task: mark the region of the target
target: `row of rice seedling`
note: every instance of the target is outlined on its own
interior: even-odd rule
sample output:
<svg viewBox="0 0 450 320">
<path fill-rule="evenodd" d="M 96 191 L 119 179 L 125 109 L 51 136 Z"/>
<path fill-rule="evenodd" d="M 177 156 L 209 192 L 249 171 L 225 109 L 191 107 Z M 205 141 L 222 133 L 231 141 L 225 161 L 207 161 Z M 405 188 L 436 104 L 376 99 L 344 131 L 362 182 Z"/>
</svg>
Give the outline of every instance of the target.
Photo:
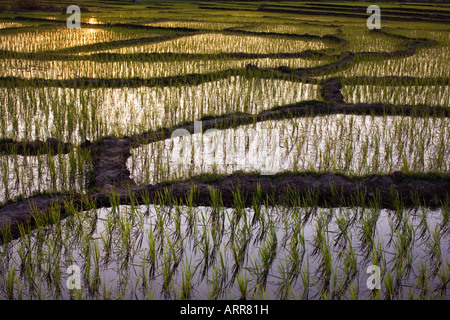
<svg viewBox="0 0 450 320">
<path fill-rule="evenodd" d="M 300 172 L 304 171 L 325 172 L 334 172 L 353 175 L 380 174 L 388 174 L 395 171 L 412 172 L 433 172 L 448 173 L 450 169 L 450 148 L 447 142 L 450 137 L 450 123 L 448 118 L 422 118 L 395 116 L 374 117 L 370 116 L 338 115 L 321 116 L 261 122 L 236 128 L 173 138 L 145 145 L 133 150 L 127 164 L 133 179 L 139 183 L 151 184 L 168 180 L 183 179 L 202 173 L 210 173 L 229 174 L 236 171 L 272 173 L 287 171 Z"/>
<path fill-rule="evenodd" d="M 321 36 L 334 34 L 338 33 L 338 27 L 322 24 L 300 23 L 276 23 L 262 23 L 258 24 L 253 24 L 249 26 L 238 29 L 256 32 L 278 33 L 301 34 L 309 34 Z"/>
<path fill-rule="evenodd" d="M 321 41 L 306 41 L 298 39 L 287 39 L 271 37 L 249 36 L 214 33 L 208 33 L 206 34 L 200 34 L 159 43 L 150 44 L 146 44 L 130 47 L 106 50 L 105 52 L 115 53 L 130 54 L 155 52 L 162 53 L 170 52 L 173 53 L 185 53 L 208 54 L 227 52 L 252 53 L 260 54 L 269 53 L 294 52 L 301 52 L 307 50 L 319 50 L 327 48 L 327 44 Z"/>
<path fill-rule="evenodd" d="M 348 45 L 343 48 L 343 50 L 353 52 L 391 52 L 403 49 L 405 49 L 405 47 L 401 45 L 402 41 L 401 39 L 396 39 L 390 36 L 383 33 L 376 32 L 372 32 L 362 25 L 360 28 L 356 28 L 353 26 L 343 26 L 342 28 L 343 32 L 340 36 L 349 41 Z"/>
<path fill-rule="evenodd" d="M 22 23 L 14 22 L 1 22 L 0 20 L 0 29 L 11 28 L 17 28 L 23 26 L 23 24 Z"/>
<path fill-rule="evenodd" d="M 9 155 L 0 155 L 0 203 L 20 196 L 25 197 L 38 193 L 47 192 L 61 192 L 76 193 L 84 191 L 86 186 L 87 173 L 90 171 L 91 166 L 90 151 L 77 148 L 66 154 L 44 154 L 33 156 L 25 156 L 14 153 Z"/>
<path fill-rule="evenodd" d="M 396 28 L 389 31 L 393 32 L 392 33 L 404 36 L 411 38 L 424 38 L 433 40 L 437 41 L 440 45 L 450 45 L 450 28 L 438 30 L 434 29 L 416 29 Z"/>
<path fill-rule="evenodd" d="M 390 86 L 381 84 L 379 85 L 365 85 L 343 86 L 342 91 L 345 101 L 349 103 L 385 103 L 397 105 L 416 105 L 437 106 L 450 107 L 450 90 L 449 86 L 422 86 L 418 85 L 412 86 Z"/>
<path fill-rule="evenodd" d="M 215 22 L 209 22 L 194 20 L 183 20 L 179 21 L 174 20 L 170 21 L 157 21 L 149 23 L 143 25 L 150 26 L 158 27 L 173 28 L 187 28 L 207 30 L 221 30 L 229 28 L 237 27 L 243 24 L 237 23 Z"/>
<path fill-rule="evenodd" d="M 196 73 L 201 74 L 220 71 L 228 69 L 234 69 L 245 68 L 247 64 L 255 65 L 261 68 L 274 68 L 282 65 L 292 68 L 310 68 L 326 64 L 329 60 L 325 59 L 321 60 L 296 58 L 281 59 L 273 58 L 249 59 L 236 59 L 186 60 L 164 61 L 148 61 L 144 56 L 141 61 L 128 60 L 120 61 L 109 61 L 105 59 L 104 61 L 71 61 L 55 60 L 51 61 L 23 59 L 0 59 L 0 76 L 11 76 L 30 79 L 36 78 L 47 79 L 103 78 L 109 79 L 118 78 L 144 78 L 165 77 Z"/>
<path fill-rule="evenodd" d="M 193 121 L 207 115 L 218 115 L 236 112 L 244 112 L 255 113 L 278 106 L 304 100 L 318 99 L 317 86 L 284 80 L 248 78 L 237 76 L 193 86 L 185 85 L 166 87 L 112 88 L 89 88 L 75 89 L 56 87 L 31 88 L 27 87 L 12 87 L 0 88 L 2 108 L 0 112 L 0 135 L 6 138 L 34 140 L 39 139 L 44 140 L 49 137 L 68 142 L 80 143 L 86 139 L 94 140 L 107 135 L 129 135 L 146 131 L 162 126 L 176 125 L 184 121 Z"/>
<path fill-rule="evenodd" d="M 429 48 L 418 48 L 415 54 L 409 57 L 385 59 L 378 58 L 370 59 L 358 60 L 347 69 L 336 73 L 324 76 L 325 78 L 337 76 L 348 77 L 362 76 L 377 77 L 387 76 L 400 77 L 408 76 L 413 77 L 449 78 L 450 74 L 450 67 L 448 63 L 450 56 L 450 46 L 434 46 Z"/>
<path fill-rule="evenodd" d="M 164 31 L 156 30 L 139 30 L 115 27 L 111 28 L 93 28 L 69 29 L 65 27 L 38 28 L 32 30 L 28 29 L 11 31 L 2 33 L 2 41 L 0 44 L 0 50 L 4 50 L 18 52 L 30 52 L 51 51 L 78 46 L 88 45 L 96 43 L 126 40 L 136 38 L 157 36 L 161 35 Z"/>
<path fill-rule="evenodd" d="M 2 244 L 0 248 L 0 296 L 4 299 L 241 299 L 449 299 L 450 266 L 448 253 L 449 235 L 449 199 L 443 209 L 433 210 L 419 206 L 415 209 L 384 210 L 375 205 L 371 208 L 356 207 L 324 209 L 316 206 L 314 196 L 301 199 L 287 193 L 284 206 L 271 206 L 271 200 L 254 194 L 252 207 L 247 208 L 242 205 L 243 194 L 236 188 L 233 208 L 222 208 L 220 194 L 210 188 L 212 207 L 194 207 L 192 193 L 184 203 L 163 204 L 171 201 L 170 193 L 161 194 L 153 205 L 148 197 L 142 206 L 132 200 L 131 206 L 120 205 L 116 196 L 110 195 L 111 209 L 76 210 L 71 203 L 65 204 L 69 217 L 62 221 L 58 206 L 52 208 L 49 218 L 35 212 L 37 227 L 33 232 L 26 227 L 21 228 L 22 238 Z M 370 290 L 367 286 L 367 268 L 373 265 L 380 268 L 380 290 Z M 86 199 L 84 208 L 94 206 Z M 68 288 L 68 283 L 81 286 Z"/>
</svg>

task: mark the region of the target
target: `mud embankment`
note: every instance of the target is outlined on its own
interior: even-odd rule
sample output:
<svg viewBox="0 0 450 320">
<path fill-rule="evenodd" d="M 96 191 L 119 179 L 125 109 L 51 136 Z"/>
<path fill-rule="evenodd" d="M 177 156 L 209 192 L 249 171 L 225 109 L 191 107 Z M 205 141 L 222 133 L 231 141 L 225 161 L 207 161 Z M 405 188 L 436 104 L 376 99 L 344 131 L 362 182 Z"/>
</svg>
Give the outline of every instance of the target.
<svg viewBox="0 0 450 320">
<path fill-rule="evenodd" d="M 92 144 L 93 164 L 93 170 L 91 174 L 89 185 L 89 189 L 95 189 L 100 190 L 107 189 L 108 191 L 112 188 L 127 185 L 133 185 L 134 183 L 130 178 L 130 173 L 126 165 L 127 159 L 131 156 L 130 149 L 129 140 L 125 139 L 120 139 L 109 136 L 111 137 L 106 137 Z"/>
<path fill-rule="evenodd" d="M 72 144 L 68 142 L 64 142 L 53 138 L 48 138 L 45 142 L 40 140 L 32 141 L 15 141 L 11 139 L 3 139 L 0 143 L 0 155 L 16 154 L 20 155 L 31 156 L 29 155 L 35 156 L 35 155 L 51 153 L 56 154 L 61 153 L 66 154 L 70 152 L 73 148 Z"/>
</svg>

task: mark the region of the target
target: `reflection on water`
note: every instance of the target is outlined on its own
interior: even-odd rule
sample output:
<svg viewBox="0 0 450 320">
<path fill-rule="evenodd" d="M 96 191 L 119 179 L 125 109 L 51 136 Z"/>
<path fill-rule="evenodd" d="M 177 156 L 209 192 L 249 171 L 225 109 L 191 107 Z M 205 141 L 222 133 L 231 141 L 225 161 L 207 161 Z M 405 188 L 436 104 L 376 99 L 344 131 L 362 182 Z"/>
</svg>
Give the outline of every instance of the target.
<svg viewBox="0 0 450 320">
<path fill-rule="evenodd" d="M 90 28 L 89 29 L 85 29 L 88 34 L 92 34 L 98 31 L 98 29 L 94 29 Z"/>
<path fill-rule="evenodd" d="M 338 76 L 349 77 L 361 76 L 376 77 L 388 76 L 399 77 L 408 76 L 413 77 L 450 78 L 450 64 L 447 62 L 450 61 L 450 46 L 438 46 L 436 47 L 417 49 L 417 53 L 412 56 L 403 58 L 384 60 L 361 61 L 357 62 L 347 69 L 330 75 L 324 76 L 325 78 Z"/>
<path fill-rule="evenodd" d="M 393 52 L 399 50 L 403 50 L 407 48 L 402 44 L 405 40 L 394 38 L 386 34 L 378 32 L 373 32 L 365 28 L 357 28 L 350 26 L 343 26 L 342 29 L 343 32 L 340 36 L 349 41 L 347 45 L 342 50 L 353 52 Z"/>
<path fill-rule="evenodd" d="M 435 40 L 440 44 L 450 45 L 450 28 L 446 25 L 441 25 L 441 27 L 437 30 L 436 26 L 432 26 L 432 29 L 420 28 L 403 29 L 398 27 L 390 29 L 390 32 L 412 38 L 423 38 Z"/>
<path fill-rule="evenodd" d="M 238 29 L 251 31 L 256 32 L 287 33 L 294 34 L 306 34 L 322 36 L 327 35 L 338 34 L 338 29 L 337 27 L 318 24 L 300 23 L 266 24 L 262 23 L 258 23 L 251 26 L 244 26 Z"/>
<path fill-rule="evenodd" d="M 12 22 L 0 22 L 0 29 L 9 28 L 14 28 L 23 26 L 23 24 L 22 23 Z"/>
<path fill-rule="evenodd" d="M 12 199 L 20 195 L 27 197 L 36 192 L 53 191 L 59 191 L 64 192 L 69 191 L 73 191 L 77 192 L 83 190 L 85 186 L 85 173 L 87 170 L 87 163 L 83 161 L 77 153 L 71 152 L 70 154 L 53 156 L 48 155 L 30 156 L 11 155 L 7 156 L 0 156 L 0 203 L 6 200 Z"/>
<path fill-rule="evenodd" d="M 132 178 L 139 183 L 152 184 L 166 180 L 187 178 L 196 174 L 212 172 L 228 174 L 238 170 L 262 172 L 264 174 L 285 171 L 309 171 L 324 172 L 328 171 L 359 175 L 381 173 L 391 173 L 398 170 L 418 172 L 438 171 L 448 173 L 450 169 L 450 120 L 446 118 L 426 119 L 406 117 L 381 117 L 338 115 L 323 116 L 262 122 L 237 128 L 191 135 L 186 137 L 177 137 L 143 146 L 133 150 L 127 164 Z"/>
<path fill-rule="evenodd" d="M 327 294 L 327 298 L 368 299 L 371 293 L 367 286 L 367 267 L 377 265 L 381 272 L 381 298 L 386 298 L 390 276 L 394 278 L 391 299 L 425 298 L 449 299 L 449 293 L 440 275 L 449 273 L 449 229 L 445 227 L 442 210 L 419 209 L 400 212 L 376 209 L 346 208 L 259 207 L 258 214 L 252 208 L 227 209 L 223 208 L 143 205 L 134 207 L 123 206 L 73 214 L 60 225 L 47 227 L 22 241 L 20 239 L 0 248 L 0 256 L 8 255 L 9 259 L 0 259 L 1 266 L 5 272 L 0 274 L 0 297 L 6 299 L 5 280 L 6 271 L 16 272 L 17 283 L 13 291 L 14 298 L 20 293 L 23 298 L 69 299 L 69 292 L 66 285 L 68 265 L 75 265 L 81 268 L 80 279 L 83 299 L 95 298 L 100 299 L 180 299 L 183 293 L 194 299 L 239 299 L 241 295 L 237 279 L 244 276 L 248 278 L 247 296 L 256 299 L 321 299 L 320 291 Z M 19 277 L 22 263 L 25 267 L 24 273 Z M 192 286 L 183 287 L 189 280 Z"/>
<path fill-rule="evenodd" d="M 0 136 L 18 139 L 44 139 L 51 137 L 65 141 L 82 142 L 86 139 L 93 140 L 105 135 L 128 135 L 150 130 L 162 126 L 175 125 L 183 121 L 198 119 L 205 115 L 217 115 L 234 112 L 244 112 L 255 113 L 277 106 L 304 100 L 318 99 L 317 86 L 281 80 L 261 79 L 249 79 L 242 77 L 232 77 L 225 79 L 193 86 L 82 89 L 56 88 L 0 88 L 0 103 L 6 107 L 0 110 Z"/>
<path fill-rule="evenodd" d="M 105 29 L 89 28 L 72 29 L 64 28 L 58 28 L 36 29 L 30 32 L 28 28 L 25 30 L 14 33 L 3 34 L 0 44 L 0 50 L 5 50 L 19 52 L 26 52 L 49 51 L 78 46 L 82 46 L 102 42 L 125 40 L 142 36 L 143 37 L 151 33 L 156 36 L 158 33 L 151 31 L 147 31 L 143 34 L 135 33 L 118 28 Z"/>
<path fill-rule="evenodd" d="M 89 24 L 98 24 L 100 23 L 97 19 L 92 17 L 92 19 L 91 17 L 88 21 Z M 90 30 L 92 30 L 91 28 Z"/>
<path fill-rule="evenodd" d="M 300 52 L 307 50 L 319 50 L 327 47 L 322 41 L 308 41 L 289 39 L 249 36 L 226 35 L 222 34 L 210 33 L 212 34 L 201 34 L 158 43 L 108 50 L 106 52 L 117 53 L 126 53 L 126 54 L 155 52 L 162 53 L 168 52 L 179 53 L 202 53 L 209 54 L 225 52 L 262 53 Z"/>
<path fill-rule="evenodd" d="M 450 90 L 449 86 L 387 86 L 381 85 L 377 86 L 371 85 L 358 85 L 356 86 L 343 86 L 342 92 L 347 103 L 384 103 L 398 105 L 416 105 L 437 106 L 450 107 Z"/>
<path fill-rule="evenodd" d="M 195 73 L 201 74 L 229 69 L 240 68 L 245 68 L 248 63 L 252 64 L 262 68 L 269 68 L 283 66 L 287 66 L 291 68 L 309 68 L 322 65 L 329 62 L 326 60 L 311 60 L 295 58 L 285 59 L 278 59 L 265 58 L 261 59 L 229 60 L 203 60 L 173 61 L 167 62 L 163 61 L 151 62 L 131 61 L 109 62 L 81 61 L 44 61 L 21 59 L 4 59 L 0 60 L 0 76 L 11 76 L 32 79 L 32 78 L 53 79 L 96 78 L 144 78 L 165 77 Z"/>
<path fill-rule="evenodd" d="M 214 29 L 218 30 L 228 28 L 235 27 L 241 25 L 239 22 L 239 24 L 235 23 L 215 22 L 192 21 L 160 21 L 158 22 L 154 22 L 145 24 L 143 25 L 150 26 L 158 27 L 175 28 L 182 28 L 205 29 Z"/>
</svg>

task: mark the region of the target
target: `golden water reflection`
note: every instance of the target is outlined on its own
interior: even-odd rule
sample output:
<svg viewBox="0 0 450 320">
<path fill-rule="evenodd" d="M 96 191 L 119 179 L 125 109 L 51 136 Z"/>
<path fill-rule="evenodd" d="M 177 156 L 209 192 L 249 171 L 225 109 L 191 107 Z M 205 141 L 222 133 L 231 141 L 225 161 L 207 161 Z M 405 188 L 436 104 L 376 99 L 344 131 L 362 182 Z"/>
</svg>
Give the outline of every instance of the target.
<svg viewBox="0 0 450 320">
<path fill-rule="evenodd" d="M 176 137 L 133 149 L 127 164 L 133 179 L 140 184 L 152 184 L 169 180 L 184 179 L 204 173 L 230 174 L 239 170 L 269 174 L 285 171 L 296 171 L 335 172 L 352 175 L 377 174 L 387 174 L 397 171 L 430 172 L 449 172 L 450 165 L 450 118 L 438 118 L 433 120 L 396 116 L 380 117 L 345 115 L 329 115 L 327 116 L 311 117 L 262 122 L 237 128 Z"/>
</svg>

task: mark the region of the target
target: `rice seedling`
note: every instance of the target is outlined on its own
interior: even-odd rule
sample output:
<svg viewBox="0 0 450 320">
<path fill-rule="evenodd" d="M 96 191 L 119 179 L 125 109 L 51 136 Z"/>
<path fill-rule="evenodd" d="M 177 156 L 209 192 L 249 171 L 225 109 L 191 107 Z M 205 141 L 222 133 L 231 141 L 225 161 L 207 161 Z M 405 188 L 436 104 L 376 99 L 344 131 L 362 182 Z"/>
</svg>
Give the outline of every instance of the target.
<svg viewBox="0 0 450 320">
<path fill-rule="evenodd" d="M 190 262 L 186 262 L 187 264 L 182 270 L 182 284 L 181 295 L 181 299 L 189 299 L 191 295 L 192 285 L 192 281 L 193 277 L 195 274 L 195 270 L 193 271 L 190 266 Z"/>
<path fill-rule="evenodd" d="M 391 270 L 387 270 L 384 276 L 384 283 L 386 292 L 385 293 L 385 298 L 389 300 L 392 300 L 394 297 L 394 280 L 393 276 L 390 271 Z"/>
<path fill-rule="evenodd" d="M 15 268 L 13 268 L 7 273 L 6 280 L 6 285 L 7 295 L 8 299 L 12 300 L 14 297 L 14 288 L 16 280 L 15 279 Z"/>
<path fill-rule="evenodd" d="M 240 300 L 245 300 L 247 299 L 248 283 L 248 278 L 246 272 L 244 275 L 238 274 L 237 277 L 237 281 L 239 289 L 239 291 L 241 295 Z"/>
</svg>

